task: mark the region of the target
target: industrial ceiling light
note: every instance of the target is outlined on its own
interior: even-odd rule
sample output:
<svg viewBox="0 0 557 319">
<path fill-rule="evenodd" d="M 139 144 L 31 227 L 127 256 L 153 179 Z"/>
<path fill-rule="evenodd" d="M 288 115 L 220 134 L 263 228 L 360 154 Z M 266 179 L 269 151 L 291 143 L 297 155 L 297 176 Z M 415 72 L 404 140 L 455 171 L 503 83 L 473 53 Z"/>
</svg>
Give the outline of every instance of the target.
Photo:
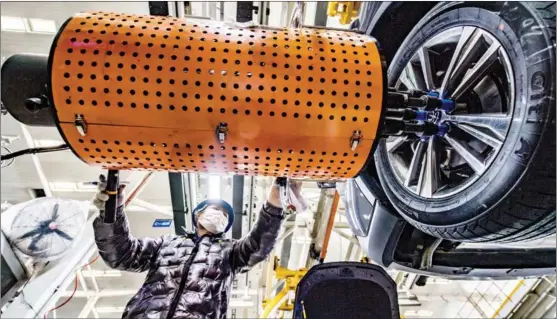
<svg viewBox="0 0 557 319">
<path fill-rule="evenodd" d="M 1 16 L 1 23 L 0 23 L 2 32 L 3 31 L 23 32 L 27 32 L 27 27 L 25 19 L 21 17 Z"/>
<path fill-rule="evenodd" d="M 64 142 L 59 140 L 45 139 L 40 139 L 38 140 L 34 140 L 34 143 L 36 147 L 49 147 L 58 146 L 62 144 L 64 144 Z"/>
<path fill-rule="evenodd" d="M 213 199 L 219 199 L 221 194 L 220 189 L 221 191 L 221 180 L 220 176 L 216 175 L 209 175 L 208 178 L 208 198 Z"/>
<path fill-rule="evenodd" d="M 29 20 L 30 32 L 41 33 L 50 33 L 54 34 L 57 30 L 56 25 L 54 20 L 40 19 L 35 19 L 31 18 L 27 20 Z"/>
<path fill-rule="evenodd" d="M 96 184 L 85 182 L 65 182 L 50 182 L 49 184 L 52 191 L 61 192 L 96 192 L 97 188 Z"/>
<path fill-rule="evenodd" d="M 68 191 L 76 191 L 77 187 L 76 183 L 74 182 L 49 182 L 50 187 L 52 191 L 61 191 L 59 192 Z"/>
</svg>

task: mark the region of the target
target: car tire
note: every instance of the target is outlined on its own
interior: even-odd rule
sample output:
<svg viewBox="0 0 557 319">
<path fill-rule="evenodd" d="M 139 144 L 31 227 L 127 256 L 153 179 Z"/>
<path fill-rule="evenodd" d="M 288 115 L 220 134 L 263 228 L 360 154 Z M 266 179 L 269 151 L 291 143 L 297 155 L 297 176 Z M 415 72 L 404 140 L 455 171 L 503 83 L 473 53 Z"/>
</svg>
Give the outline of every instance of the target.
<svg viewBox="0 0 557 319">
<path fill-rule="evenodd" d="M 461 25 L 471 25 L 487 31 L 500 41 L 507 54 L 512 65 L 516 90 L 512 120 L 504 144 L 483 175 L 459 193 L 443 198 L 424 198 L 408 190 L 397 179 L 388 158 L 385 141 L 380 142 L 374 156 L 378 176 L 387 196 L 399 213 L 414 226 L 424 232 L 443 239 L 466 242 L 512 242 L 540 238 L 554 233 L 556 224 L 555 209 L 556 205 L 555 92 L 555 2 L 517 2 L 485 3 L 466 2 L 462 3 L 445 3 L 437 6 L 414 27 L 395 55 L 389 67 L 389 85 L 393 86 L 404 68 L 422 43 L 436 34 L 448 28 Z"/>
</svg>

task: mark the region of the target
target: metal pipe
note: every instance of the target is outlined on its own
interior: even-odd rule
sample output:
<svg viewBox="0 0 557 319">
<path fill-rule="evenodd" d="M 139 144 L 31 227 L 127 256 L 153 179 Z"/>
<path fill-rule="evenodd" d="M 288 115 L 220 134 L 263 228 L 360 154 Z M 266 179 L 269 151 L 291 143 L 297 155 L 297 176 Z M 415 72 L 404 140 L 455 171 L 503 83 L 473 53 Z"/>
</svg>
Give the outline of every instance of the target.
<svg viewBox="0 0 557 319">
<path fill-rule="evenodd" d="M 175 233 L 178 235 L 185 235 L 186 217 L 185 195 L 183 182 L 182 173 L 177 173 L 169 172 L 169 179 L 171 198 L 172 206 L 173 210 Z"/>
<path fill-rule="evenodd" d="M 91 276 L 90 279 L 91 277 L 92 284 L 95 291 L 100 291 L 100 289 L 98 285 L 98 283 L 95 276 Z M 86 267 L 88 272 L 92 272 L 92 268 L 91 265 L 87 265 Z M 81 273 L 85 276 L 85 274 Z"/>
<path fill-rule="evenodd" d="M 429 269 L 432 265 L 433 254 L 443 240 L 439 238 L 437 238 L 432 244 L 425 249 L 422 255 L 421 263 L 420 265 L 420 269 L 424 270 Z"/>
<path fill-rule="evenodd" d="M 348 246 L 344 260 L 346 261 L 350 261 L 351 260 L 352 250 L 353 252 L 354 243 L 352 242 L 350 242 Z"/>
<path fill-rule="evenodd" d="M 279 307 L 282 302 L 287 295 L 288 291 L 288 290 L 285 285 L 284 287 L 283 285 L 283 289 L 278 292 L 272 300 L 268 302 L 263 310 L 261 317 L 264 318 L 268 318 L 269 315 L 278 307 Z"/>
<path fill-rule="evenodd" d="M 344 238 L 350 241 L 351 244 L 359 244 L 356 238 L 347 234 L 341 230 L 334 228 L 332 230 L 339 235 Z"/>
<path fill-rule="evenodd" d="M 153 176 L 154 171 L 151 171 L 146 174 L 138 184 L 133 188 L 125 202 L 125 207 L 127 207 L 141 192 Z"/>
<path fill-rule="evenodd" d="M 81 311 L 78 316 L 78 318 L 87 318 L 94 308 L 97 301 L 98 301 L 100 297 L 96 296 L 94 296 L 89 299 Z"/>
<path fill-rule="evenodd" d="M 335 216 L 336 216 L 336 212 L 338 207 L 340 196 L 338 191 L 335 191 L 335 192 L 328 221 L 322 249 L 321 250 L 320 259 L 320 263 L 324 261 L 327 254 L 328 245 L 332 229 L 333 229 Z"/>
<path fill-rule="evenodd" d="M 285 230 L 284 233 L 277 239 L 277 243 L 279 243 L 283 241 L 284 240 L 289 236 L 296 230 L 297 226 L 293 226 Z"/>
</svg>

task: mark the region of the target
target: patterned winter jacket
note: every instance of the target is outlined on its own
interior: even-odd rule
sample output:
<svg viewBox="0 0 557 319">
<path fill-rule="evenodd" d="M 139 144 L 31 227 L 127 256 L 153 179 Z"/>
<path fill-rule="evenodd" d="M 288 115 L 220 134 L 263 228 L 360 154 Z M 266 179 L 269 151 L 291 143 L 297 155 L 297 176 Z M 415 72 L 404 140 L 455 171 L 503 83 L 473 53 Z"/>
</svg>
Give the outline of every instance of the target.
<svg viewBox="0 0 557 319">
<path fill-rule="evenodd" d="M 105 223 L 100 216 L 93 223 L 96 242 L 100 255 L 107 265 L 115 269 L 139 272 L 148 271 L 145 282 L 138 292 L 128 303 L 121 318 L 226 318 L 227 307 L 230 296 L 231 284 L 235 275 L 252 267 L 266 258 L 275 245 L 283 218 L 282 210 L 266 203 L 263 207 L 255 224 L 250 233 L 240 240 L 232 240 L 224 239 L 219 236 L 214 237 L 204 236 L 200 238 L 190 234 L 185 236 L 172 235 L 155 238 L 135 238 L 130 233 L 127 219 L 121 208 L 117 213 L 114 223 Z"/>
</svg>

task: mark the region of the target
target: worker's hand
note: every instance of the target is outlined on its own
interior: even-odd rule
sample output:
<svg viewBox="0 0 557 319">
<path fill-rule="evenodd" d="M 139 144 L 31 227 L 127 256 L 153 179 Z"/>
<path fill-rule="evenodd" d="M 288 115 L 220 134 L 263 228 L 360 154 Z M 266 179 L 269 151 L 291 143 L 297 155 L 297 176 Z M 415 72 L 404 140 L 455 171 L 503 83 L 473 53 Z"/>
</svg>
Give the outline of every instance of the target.
<svg viewBox="0 0 557 319">
<path fill-rule="evenodd" d="M 105 205 L 109 198 L 109 196 L 106 192 L 106 179 L 104 175 L 99 176 L 98 190 L 93 201 L 93 205 L 100 211 L 105 212 Z M 125 200 L 125 191 L 124 191 L 126 184 L 120 184 L 119 186 L 118 195 L 117 208 L 124 204 Z"/>
<path fill-rule="evenodd" d="M 276 182 L 276 178 L 267 199 L 272 206 L 282 208 L 282 205 L 280 195 L 280 189 Z M 296 200 L 294 200 L 294 196 L 300 202 L 305 202 L 301 195 L 302 181 L 289 180 L 289 192 L 291 192 L 293 203 L 291 204 L 296 204 Z M 299 209 L 304 210 L 308 207 L 299 207 Z"/>
</svg>

